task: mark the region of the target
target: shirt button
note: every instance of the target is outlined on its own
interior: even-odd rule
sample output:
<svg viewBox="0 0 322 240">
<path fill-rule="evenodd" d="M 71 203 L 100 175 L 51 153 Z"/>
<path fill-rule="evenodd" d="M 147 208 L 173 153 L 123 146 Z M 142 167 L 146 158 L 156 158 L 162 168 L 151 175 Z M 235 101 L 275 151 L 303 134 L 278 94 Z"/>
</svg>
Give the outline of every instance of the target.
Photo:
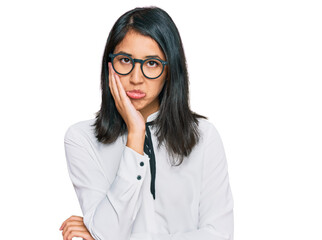
<svg viewBox="0 0 322 240">
<path fill-rule="evenodd" d="M 141 176 L 139 174 L 137 177 L 138 180 L 141 180 Z"/>
<path fill-rule="evenodd" d="M 144 166 L 144 162 L 140 162 L 140 166 Z"/>
</svg>

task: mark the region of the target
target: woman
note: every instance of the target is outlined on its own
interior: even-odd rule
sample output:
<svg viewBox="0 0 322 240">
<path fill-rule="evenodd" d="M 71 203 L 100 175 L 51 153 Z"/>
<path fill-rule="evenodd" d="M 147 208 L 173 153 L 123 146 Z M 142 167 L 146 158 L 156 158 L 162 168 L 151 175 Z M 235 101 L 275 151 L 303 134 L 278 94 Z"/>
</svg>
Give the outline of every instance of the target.
<svg viewBox="0 0 322 240">
<path fill-rule="evenodd" d="M 192 112 L 189 107 L 188 77 L 184 52 L 177 28 L 168 14 L 159 8 L 137 8 L 127 12 L 118 19 L 110 32 L 103 57 L 101 78 L 102 98 L 101 108 L 95 119 L 80 122 L 70 126 L 65 135 L 65 148 L 69 174 L 77 195 L 84 217 L 72 216 L 63 223 L 61 229 L 65 240 L 77 236 L 85 239 L 118 240 L 150 239 L 163 240 L 212 240 L 233 239 L 233 201 L 229 184 L 225 154 L 220 137 L 214 126 L 203 117 Z"/>
</svg>

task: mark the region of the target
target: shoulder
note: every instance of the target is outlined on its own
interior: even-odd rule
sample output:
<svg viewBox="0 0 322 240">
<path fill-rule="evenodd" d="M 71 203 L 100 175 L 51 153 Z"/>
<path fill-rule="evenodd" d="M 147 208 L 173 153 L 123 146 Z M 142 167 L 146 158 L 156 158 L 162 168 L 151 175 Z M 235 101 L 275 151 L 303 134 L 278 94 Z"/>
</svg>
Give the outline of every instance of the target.
<svg viewBox="0 0 322 240">
<path fill-rule="evenodd" d="M 85 142 L 83 141 L 95 141 L 95 129 L 94 122 L 95 124 L 95 119 L 88 119 L 90 120 L 85 120 L 77 122 L 69 126 L 66 131 L 64 137 L 65 142 L 71 142 L 78 143 L 80 144 Z"/>
<path fill-rule="evenodd" d="M 198 121 L 198 127 L 200 135 L 204 140 L 212 140 L 218 138 L 220 138 L 220 135 L 217 129 L 213 123 L 207 119 L 201 118 L 199 118 Z"/>
<path fill-rule="evenodd" d="M 203 149 L 210 148 L 213 150 L 211 151 L 216 151 L 216 150 L 220 151 L 224 148 L 223 144 L 222 139 L 219 132 L 214 124 L 210 121 L 206 119 L 200 118 L 199 117 L 199 122 L 198 126 L 200 137 L 198 145 Z"/>
<path fill-rule="evenodd" d="M 203 153 L 204 159 L 204 163 L 207 167 L 206 171 L 208 171 L 209 172 L 205 175 L 208 175 L 215 171 L 214 169 L 218 166 L 225 166 L 226 164 L 226 156 L 223 142 L 221 137 L 217 129 L 213 123 L 208 120 L 204 119 L 199 119 L 200 139 L 199 143 L 198 143 L 200 148 Z"/>
</svg>

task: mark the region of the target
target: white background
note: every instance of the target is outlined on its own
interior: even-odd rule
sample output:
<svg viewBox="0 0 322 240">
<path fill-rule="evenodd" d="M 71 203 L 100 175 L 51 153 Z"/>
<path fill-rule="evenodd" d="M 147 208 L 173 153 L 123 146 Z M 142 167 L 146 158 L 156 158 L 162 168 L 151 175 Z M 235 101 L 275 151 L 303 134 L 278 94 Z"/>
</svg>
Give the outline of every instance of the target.
<svg viewBox="0 0 322 240">
<path fill-rule="evenodd" d="M 177 1 L 41 1 L 4 1 L 0 3 L 1 42 L 0 47 L 0 94 L 1 114 L 0 135 L 1 139 L 0 200 L 1 239 L 61 239 L 60 225 L 70 215 L 81 215 L 79 204 L 68 174 L 63 144 L 63 138 L 68 126 L 79 121 L 93 118 L 100 105 L 100 71 L 102 54 L 110 28 L 121 14 L 137 6 L 157 5 L 167 11 L 178 26 L 185 48 L 190 76 L 191 106 L 194 111 L 207 116 L 215 124 L 223 140 L 228 161 L 231 185 L 235 202 L 235 240 L 322 239 L 321 227 L 322 223 L 322 86 L 322 9 L 320 1 L 275 0 L 265 1 Z"/>
</svg>

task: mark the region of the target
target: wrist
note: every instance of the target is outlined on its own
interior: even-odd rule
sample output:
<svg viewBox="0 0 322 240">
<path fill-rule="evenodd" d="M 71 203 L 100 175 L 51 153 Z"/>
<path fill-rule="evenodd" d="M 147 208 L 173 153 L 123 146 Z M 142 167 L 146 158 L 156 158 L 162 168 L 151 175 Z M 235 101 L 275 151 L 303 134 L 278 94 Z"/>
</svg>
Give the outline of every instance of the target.
<svg viewBox="0 0 322 240">
<path fill-rule="evenodd" d="M 141 125 L 136 124 L 134 125 L 127 125 L 128 134 L 131 135 L 136 136 L 145 135 L 145 129 L 146 131 L 145 126 L 146 128 L 145 124 L 139 124 Z"/>
<path fill-rule="evenodd" d="M 145 131 L 141 132 L 130 132 L 128 133 L 126 146 L 132 149 L 142 155 L 144 155 L 144 147 L 145 135 Z"/>
</svg>

